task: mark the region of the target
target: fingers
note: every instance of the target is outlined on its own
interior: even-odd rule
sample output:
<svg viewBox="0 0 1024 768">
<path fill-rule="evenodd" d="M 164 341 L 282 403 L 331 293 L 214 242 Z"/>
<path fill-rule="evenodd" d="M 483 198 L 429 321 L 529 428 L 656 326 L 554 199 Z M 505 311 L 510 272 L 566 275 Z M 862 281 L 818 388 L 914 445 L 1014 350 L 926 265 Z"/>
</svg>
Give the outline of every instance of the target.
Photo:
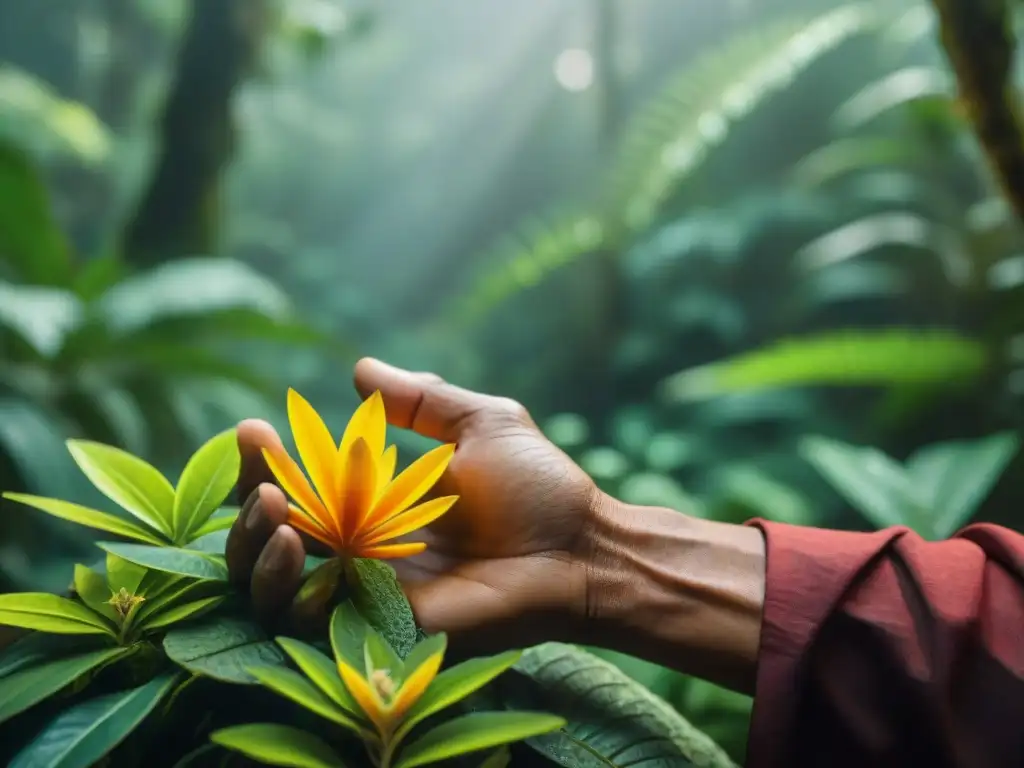
<svg viewBox="0 0 1024 768">
<path fill-rule="evenodd" d="M 237 428 L 238 445 L 241 457 L 241 466 L 237 488 L 238 503 L 243 504 L 261 483 L 275 483 L 275 478 L 267 466 L 262 453 L 263 448 L 280 449 L 282 444 L 277 432 L 270 424 L 263 420 L 251 419 L 240 422 Z"/>
<path fill-rule="evenodd" d="M 355 370 L 355 387 L 364 398 L 378 389 L 383 397 L 389 423 L 400 428 L 411 429 L 424 436 L 444 442 L 457 442 L 466 432 L 495 417 L 530 422 L 529 417 L 523 408 L 513 401 L 477 393 L 449 384 L 434 374 L 408 372 L 371 358 L 364 358 L 357 363 Z"/>
<path fill-rule="evenodd" d="M 278 617 L 286 611 L 300 586 L 305 554 L 301 539 L 296 531 L 287 525 L 281 525 L 274 532 L 259 556 L 253 569 L 250 588 L 253 605 L 257 613 L 266 618 Z"/>
<path fill-rule="evenodd" d="M 286 498 L 280 489 L 269 483 L 262 483 L 249 495 L 229 532 L 225 553 L 230 579 L 237 585 L 244 588 L 248 587 L 256 564 L 262 552 L 277 529 L 286 522 L 288 511 Z"/>
</svg>

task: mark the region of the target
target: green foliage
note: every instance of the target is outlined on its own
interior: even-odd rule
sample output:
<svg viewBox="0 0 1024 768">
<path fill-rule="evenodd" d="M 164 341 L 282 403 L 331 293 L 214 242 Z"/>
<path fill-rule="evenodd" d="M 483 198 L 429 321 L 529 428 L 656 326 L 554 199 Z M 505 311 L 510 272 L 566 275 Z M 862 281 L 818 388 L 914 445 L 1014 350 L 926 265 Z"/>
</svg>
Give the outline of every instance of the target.
<svg viewBox="0 0 1024 768">
<path fill-rule="evenodd" d="M 317 736 L 290 726 L 268 723 L 237 726 L 220 730 L 210 737 L 215 743 L 269 765 L 285 766 L 291 768 L 344 768 L 344 764 L 327 743 Z"/>
<path fill-rule="evenodd" d="M 252 685 L 258 682 L 248 671 L 252 667 L 284 664 L 285 657 L 257 623 L 242 617 L 228 615 L 214 617 L 192 626 L 177 628 L 167 633 L 163 641 L 163 648 L 169 658 L 193 674 L 209 677 L 223 682 Z"/>
<path fill-rule="evenodd" d="M 355 559 L 350 563 L 347 575 L 348 585 L 351 591 L 351 599 L 356 609 L 375 630 L 380 633 L 390 647 L 403 659 L 407 657 L 417 640 L 417 630 L 412 610 L 398 581 L 394 569 L 383 561 L 367 559 Z"/>
</svg>

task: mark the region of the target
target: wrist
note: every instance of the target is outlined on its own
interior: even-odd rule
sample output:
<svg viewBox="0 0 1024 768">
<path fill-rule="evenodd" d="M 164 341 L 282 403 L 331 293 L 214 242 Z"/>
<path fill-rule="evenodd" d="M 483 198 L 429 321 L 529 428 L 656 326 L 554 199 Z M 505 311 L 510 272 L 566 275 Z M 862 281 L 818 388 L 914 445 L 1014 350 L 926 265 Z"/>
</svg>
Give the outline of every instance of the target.
<svg viewBox="0 0 1024 768">
<path fill-rule="evenodd" d="M 763 535 L 756 529 L 701 520 L 670 509 L 629 505 L 603 494 L 593 507 L 583 552 L 586 592 L 583 610 L 586 642 L 639 657 L 743 691 L 752 691 L 764 597 L 765 549 Z"/>
</svg>

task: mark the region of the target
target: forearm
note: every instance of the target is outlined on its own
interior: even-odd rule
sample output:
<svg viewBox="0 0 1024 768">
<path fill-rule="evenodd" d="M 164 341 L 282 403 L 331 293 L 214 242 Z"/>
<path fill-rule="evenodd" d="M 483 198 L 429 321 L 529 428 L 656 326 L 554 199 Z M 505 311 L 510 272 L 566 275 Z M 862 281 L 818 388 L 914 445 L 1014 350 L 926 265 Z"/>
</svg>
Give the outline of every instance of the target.
<svg viewBox="0 0 1024 768">
<path fill-rule="evenodd" d="M 668 509 L 628 505 L 608 499 L 597 512 L 588 537 L 587 643 L 622 652 L 748 693 L 753 693 L 765 590 L 765 541 L 757 529 L 696 519 Z"/>
</svg>

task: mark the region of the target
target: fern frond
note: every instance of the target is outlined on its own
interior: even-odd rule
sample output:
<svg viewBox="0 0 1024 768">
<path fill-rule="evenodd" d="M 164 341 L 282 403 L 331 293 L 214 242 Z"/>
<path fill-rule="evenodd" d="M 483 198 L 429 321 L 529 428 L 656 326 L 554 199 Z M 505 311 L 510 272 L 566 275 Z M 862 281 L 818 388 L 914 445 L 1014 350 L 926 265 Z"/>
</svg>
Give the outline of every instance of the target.
<svg viewBox="0 0 1024 768">
<path fill-rule="evenodd" d="M 878 332 L 866 331 L 833 332 L 812 337 L 788 340 L 723 361 L 680 372 L 662 383 L 664 396 L 671 401 L 694 401 L 727 393 L 788 386 L 883 386 L 907 384 L 930 384 L 957 385 L 975 380 L 986 368 L 990 361 L 988 352 L 981 342 L 952 332 L 898 329 Z"/>
</svg>

